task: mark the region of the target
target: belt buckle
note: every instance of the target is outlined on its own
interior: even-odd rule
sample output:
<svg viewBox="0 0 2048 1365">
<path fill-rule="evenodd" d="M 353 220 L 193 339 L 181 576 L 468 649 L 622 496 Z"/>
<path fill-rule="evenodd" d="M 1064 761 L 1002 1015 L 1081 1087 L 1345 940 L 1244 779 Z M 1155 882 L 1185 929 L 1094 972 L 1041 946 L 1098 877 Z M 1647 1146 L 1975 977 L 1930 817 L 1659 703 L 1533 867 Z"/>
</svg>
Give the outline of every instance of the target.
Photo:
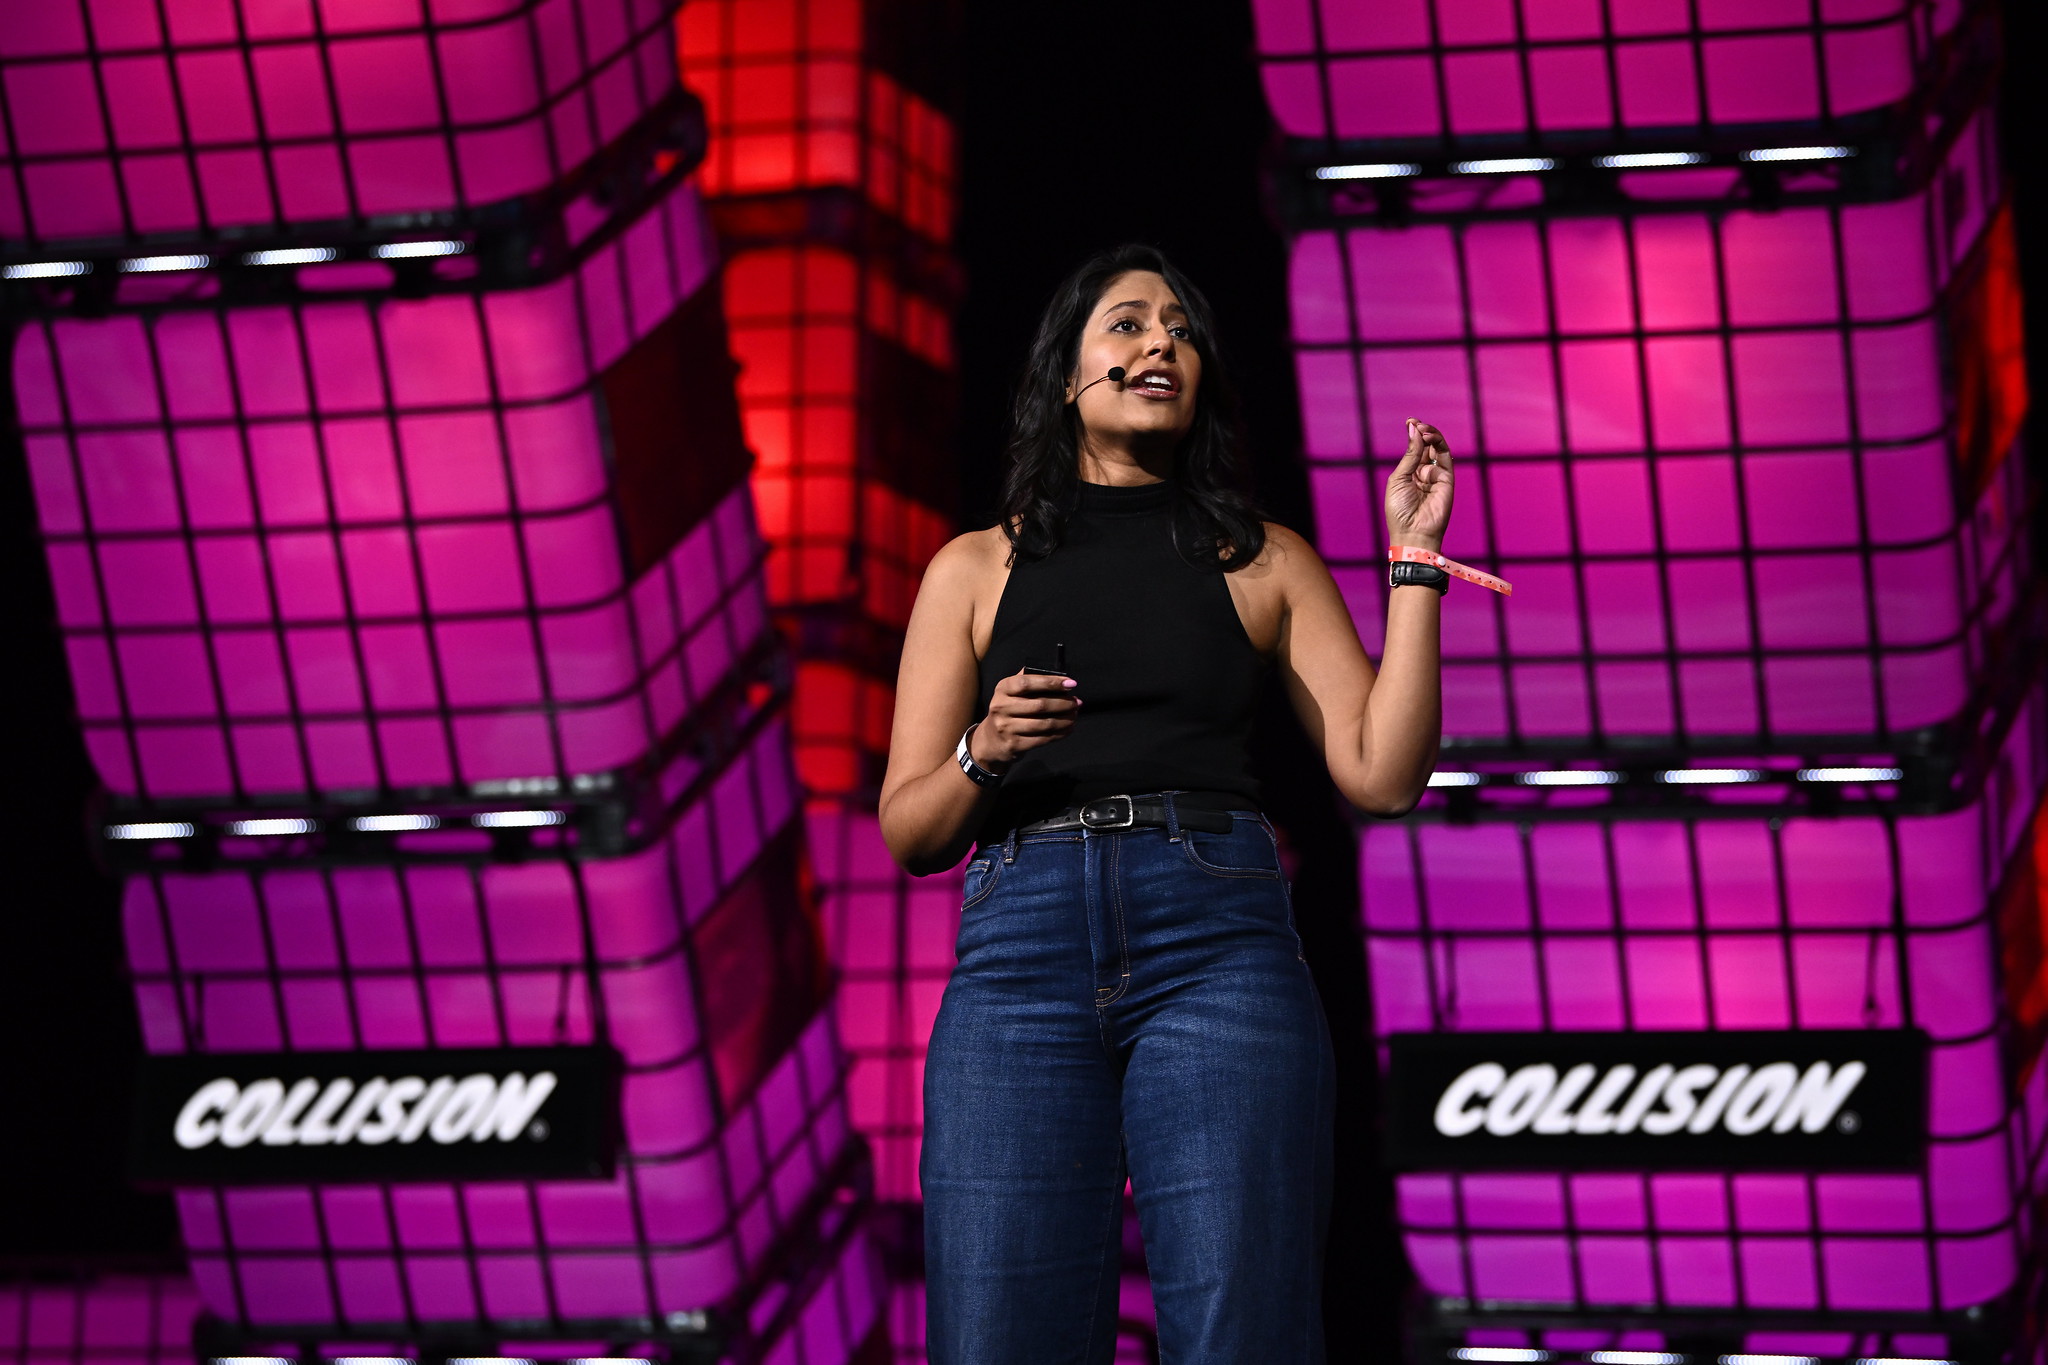
<svg viewBox="0 0 2048 1365">
<path fill-rule="evenodd" d="M 1130 828 L 1135 822 L 1135 804 L 1133 798 L 1127 795 L 1116 795 L 1085 804 L 1081 807 L 1079 818 L 1085 828 L 1093 830 L 1113 830 Z M 1095 809 L 1115 802 L 1123 802 L 1123 814 L 1120 820 L 1105 818 L 1094 818 Z"/>
</svg>

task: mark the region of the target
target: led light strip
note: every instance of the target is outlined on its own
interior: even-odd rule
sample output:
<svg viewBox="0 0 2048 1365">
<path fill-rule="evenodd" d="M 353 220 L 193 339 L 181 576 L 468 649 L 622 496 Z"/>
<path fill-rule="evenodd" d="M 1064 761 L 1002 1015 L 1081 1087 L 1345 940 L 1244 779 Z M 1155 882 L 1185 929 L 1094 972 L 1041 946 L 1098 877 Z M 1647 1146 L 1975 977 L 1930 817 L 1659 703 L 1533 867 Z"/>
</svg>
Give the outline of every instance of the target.
<svg viewBox="0 0 2048 1365">
<path fill-rule="evenodd" d="M 1591 166 L 1613 170 L 1664 168 L 1703 165 L 1714 159 L 1711 153 L 1696 151 L 1612 153 L 1590 158 Z M 1413 178 L 1422 176 L 1426 169 L 1419 163 L 1349 163 L 1313 167 L 1313 178 L 1326 181 Z M 1857 156 L 1856 148 L 1844 145 L 1825 145 L 1748 149 L 1735 154 L 1735 160 L 1747 163 L 1767 163 L 1836 160 Z M 1489 175 L 1542 173 L 1558 169 L 1555 157 L 1523 157 L 1463 160 L 1450 163 L 1446 169 L 1452 175 Z"/>
<path fill-rule="evenodd" d="M 197 826 L 186 822 L 144 822 L 108 826 L 105 832 L 108 839 L 122 841 L 137 841 L 192 838 L 197 834 Z"/>
<path fill-rule="evenodd" d="M 374 255 L 380 259 L 404 259 L 452 256 L 462 254 L 467 250 L 465 242 L 452 240 L 390 243 L 375 248 Z"/>
<path fill-rule="evenodd" d="M 264 250 L 248 253 L 242 257 L 245 264 L 260 266 L 281 266 L 324 263 L 336 260 L 340 253 L 331 247 Z"/>
<path fill-rule="evenodd" d="M 472 823 L 479 828 L 523 828 L 557 826 L 566 823 L 566 817 L 561 811 L 543 810 L 523 810 L 480 813 L 472 817 Z"/>
<path fill-rule="evenodd" d="M 1796 780 L 1808 783 L 1858 783 L 1899 781 L 1903 776 L 1903 769 L 1896 767 L 1844 766 L 1805 768 L 1796 771 Z"/>
<path fill-rule="evenodd" d="M 1704 154 L 1696 152 L 1659 152 L 1655 153 L 1631 153 L 1602 156 L 1595 159 L 1595 165 L 1607 169 L 1628 169 L 1651 168 L 1697 165 L 1706 159 Z M 1644 1353 L 1653 1356 L 1657 1353 Z"/>
<path fill-rule="evenodd" d="M 230 835 L 252 837 L 301 834 L 313 832 L 317 827 L 313 820 L 300 818 L 264 818 L 232 821 L 226 829 Z"/>
<path fill-rule="evenodd" d="M 29 263 L 0 268 L 0 279 L 37 279 L 70 277 L 90 274 L 93 268 L 89 262 L 72 260 Z"/>
<path fill-rule="evenodd" d="M 1512 586 L 1504 580 L 1448 559 L 1440 554 L 1417 548 L 1396 545 L 1389 548 L 1388 563 L 1408 562 L 1429 564 L 1471 582 L 1506 596 L 1512 596 Z"/>
<path fill-rule="evenodd" d="M 184 272 L 203 270 L 212 264 L 212 257 L 204 254 L 184 254 L 180 255 L 162 255 L 122 259 L 119 269 L 125 273 L 151 273 Z"/>
<path fill-rule="evenodd" d="M 1755 783 L 1764 780 L 1763 770 L 1727 768 L 1688 768 L 1660 770 L 1655 774 L 1658 782 L 1673 785 L 1713 785 Z"/>
<path fill-rule="evenodd" d="M 1422 168 L 1416 163 L 1363 163 L 1317 167 L 1314 172 L 1315 178 L 1325 180 L 1381 179 L 1413 177 L 1420 174 Z"/>
<path fill-rule="evenodd" d="M 356 818 L 350 821 L 351 827 L 359 832 L 397 832 L 431 830 L 438 828 L 441 822 L 437 815 L 376 815 Z"/>
<path fill-rule="evenodd" d="M 1621 772 L 1610 770 L 1545 770 L 1517 773 L 1514 778 L 1518 784 L 1530 786 L 1608 786 L 1621 784 L 1625 779 Z"/>
<path fill-rule="evenodd" d="M 1647 776 L 1658 784 L 1688 786 L 1750 785 L 1771 782 L 1818 784 L 1850 784 L 1900 781 L 1904 770 L 1897 767 L 1822 767 L 1794 769 L 1716 768 L 1658 769 Z M 1431 788 L 1460 788 L 1486 785 L 1489 779 L 1529 787 L 1619 785 L 1630 780 L 1627 774 L 1612 770 L 1552 769 L 1489 773 L 1465 770 L 1443 770 L 1433 773 L 1427 781 Z M 1609 1365 L 1629 1365 L 1620 1360 Z"/>
<path fill-rule="evenodd" d="M 1828 160 L 1849 158 L 1856 154 L 1854 149 L 1846 146 L 1807 146 L 1749 150 L 1739 154 L 1742 161 L 1756 163 Z M 1767 1361 L 1778 1358 L 1765 1357 L 1741 1357 L 1746 1361 Z M 1723 1360 L 1738 1359 L 1724 1356 Z"/>
<path fill-rule="evenodd" d="M 1450 169 L 1453 174 L 1464 175 L 1509 174 L 1550 171 L 1555 168 L 1555 161 L 1551 158 L 1532 157 L 1528 158 L 1503 158 L 1460 161 L 1452 164 Z"/>
<path fill-rule="evenodd" d="M 261 817 L 228 821 L 221 832 L 232 837 L 272 837 L 316 833 L 321 827 L 320 820 L 304 817 Z M 478 829 L 512 829 L 563 826 L 570 817 L 561 810 L 504 810 L 481 812 L 467 817 L 467 823 Z M 346 821 L 348 828 L 360 832 L 377 833 L 433 830 L 466 817 L 426 814 L 387 814 L 356 817 Z M 104 828 L 107 839 L 122 841 L 145 841 L 195 838 L 200 831 L 197 823 L 181 821 L 115 823 Z"/>
<path fill-rule="evenodd" d="M 342 249 L 334 247 L 297 247 L 248 251 L 235 256 L 218 256 L 202 253 L 168 254 L 122 258 L 113 264 L 119 273 L 178 273 L 204 270 L 236 260 L 247 266 L 274 267 L 320 264 L 341 260 Z M 380 260 L 451 257 L 468 253 L 468 242 L 448 240 L 391 242 L 371 247 L 371 256 Z M 0 280 L 56 279 L 94 274 L 94 263 L 82 259 L 16 263 L 0 267 Z"/>
</svg>

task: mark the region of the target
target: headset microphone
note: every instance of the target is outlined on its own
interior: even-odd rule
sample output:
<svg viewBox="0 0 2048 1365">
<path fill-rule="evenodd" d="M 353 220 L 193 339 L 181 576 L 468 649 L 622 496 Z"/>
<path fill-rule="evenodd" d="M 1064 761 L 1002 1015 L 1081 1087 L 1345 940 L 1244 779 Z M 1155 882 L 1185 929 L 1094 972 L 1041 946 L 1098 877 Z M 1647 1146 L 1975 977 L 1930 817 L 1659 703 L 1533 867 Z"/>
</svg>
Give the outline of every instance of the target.
<svg viewBox="0 0 2048 1365">
<path fill-rule="evenodd" d="M 1094 385 L 1106 381 L 1122 384 L 1126 374 L 1125 367 L 1116 366 L 1110 368 L 1105 375 L 1091 382 L 1074 395 L 1076 399 Z"/>
</svg>

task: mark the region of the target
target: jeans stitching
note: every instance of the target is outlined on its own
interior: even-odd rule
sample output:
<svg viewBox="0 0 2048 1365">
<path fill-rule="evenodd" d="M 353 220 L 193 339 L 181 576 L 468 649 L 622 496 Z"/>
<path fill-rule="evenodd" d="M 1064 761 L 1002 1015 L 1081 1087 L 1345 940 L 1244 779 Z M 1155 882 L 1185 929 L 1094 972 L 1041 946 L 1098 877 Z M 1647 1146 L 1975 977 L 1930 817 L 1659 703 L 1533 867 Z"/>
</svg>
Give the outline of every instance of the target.
<svg viewBox="0 0 2048 1365">
<path fill-rule="evenodd" d="M 1090 957 L 1091 979 L 1099 975 L 1101 961 L 1096 944 L 1097 928 L 1105 913 L 1096 878 L 1091 870 L 1095 856 L 1103 852 L 1087 836 L 1081 836 L 1082 849 L 1081 858 L 1084 903 L 1089 914 Z M 1114 987 L 1095 986 L 1094 990 L 1095 1004 L 1099 1011 L 1113 993 Z M 1098 1012 L 1098 1029 L 1104 1028 L 1104 1021 Z M 1107 1033 L 1103 1032 L 1105 1046 L 1109 1046 Z"/>
<path fill-rule="evenodd" d="M 1002 878 L 1002 869 L 1006 865 L 1004 860 L 992 858 L 987 874 L 988 883 L 972 897 L 964 900 L 962 904 L 963 911 L 974 906 L 989 896 Z"/>
<path fill-rule="evenodd" d="M 1278 869 L 1235 869 L 1209 863 L 1202 859 L 1194 850 L 1194 842 L 1190 837 L 1181 841 L 1182 850 L 1193 866 L 1199 870 L 1210 875 L 1229 878 L 1278 879 L 1283 875 Z"/>
<path fill-rule="evenodd" d="M 1108 994 L 1098 988 L 1098 1008 L 1114 1003 L 1125 993 L 1129 986 L 1131 975 L 1120 872 L 1120 841 L 1112 839 L 1106 851 L 1108 864 L 1108 882 L 1115 914 L 1116 956 L 1119 978 L 1115 987 L 1107 988 Z"/>
</svg>

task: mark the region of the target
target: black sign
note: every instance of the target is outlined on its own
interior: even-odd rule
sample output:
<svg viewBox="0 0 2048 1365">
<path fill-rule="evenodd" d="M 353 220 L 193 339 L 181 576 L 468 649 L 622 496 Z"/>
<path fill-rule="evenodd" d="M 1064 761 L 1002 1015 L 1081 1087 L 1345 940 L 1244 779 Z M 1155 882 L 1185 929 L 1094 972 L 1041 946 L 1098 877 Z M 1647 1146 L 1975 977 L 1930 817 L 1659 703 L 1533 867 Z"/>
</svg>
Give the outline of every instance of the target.
<svg viewBox="0 0 2048 1365">
<path fill-rule="evenodd" d="M 609 1047 L 560 1047 L 370 1052 L 225 1053 L 145 1057 L 139 1068 L 130 1173 L 139 1183 L 224 1185 L 399 1180 L 610 1177 L 618 1143 L 619 1061 Z"/>
<path fill-rule="evenodd" d="M 1865 1031 L 1395 1034 L 1390 1039 L 1387 1163 L 1398 1169 L 1479 1170 L 1545 1169 L 1754 1170 L 1919 1169 L 1926 1144 L 1926 1035 L 1918 1030 Z"/>
</svg>

